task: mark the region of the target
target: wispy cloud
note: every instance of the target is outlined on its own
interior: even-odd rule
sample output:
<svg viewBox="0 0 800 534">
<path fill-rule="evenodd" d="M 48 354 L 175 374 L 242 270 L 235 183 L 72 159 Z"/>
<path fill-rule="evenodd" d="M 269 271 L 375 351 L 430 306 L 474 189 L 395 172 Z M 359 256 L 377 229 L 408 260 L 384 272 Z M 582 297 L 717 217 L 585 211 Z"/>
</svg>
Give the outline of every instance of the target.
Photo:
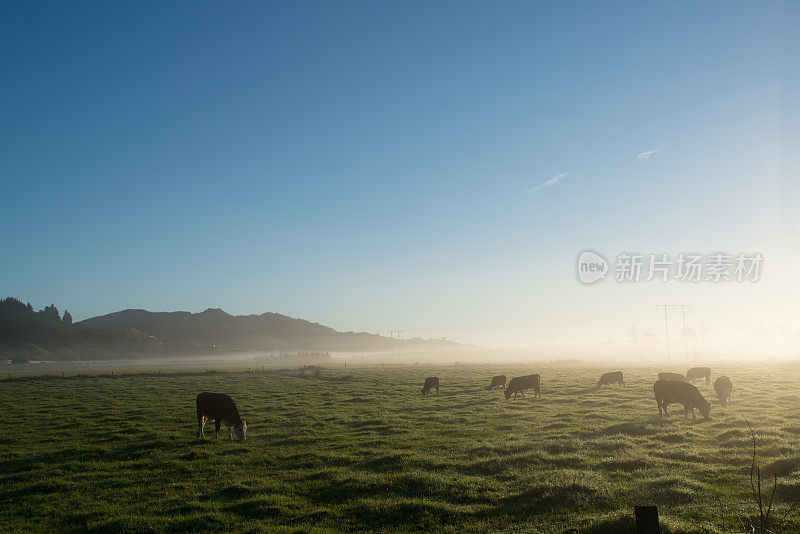
<svg viewBox="0 0 800 534">
<path fill-rule="evenodd" d="M 636 157 L 637 160 L 643 160 L 651 158 L 655 154 L 662 151 L 667 148 L 668 145 L 665 144 L 655 149 L 639 153 Z"/>
<path fill-rule="evenodd" d="M 552 177 L 544 182 L 525 191 L 526 194 L 532 194 L 554 185 L 566 177 L 569 173 L 561 173 Z"/>
</svg>

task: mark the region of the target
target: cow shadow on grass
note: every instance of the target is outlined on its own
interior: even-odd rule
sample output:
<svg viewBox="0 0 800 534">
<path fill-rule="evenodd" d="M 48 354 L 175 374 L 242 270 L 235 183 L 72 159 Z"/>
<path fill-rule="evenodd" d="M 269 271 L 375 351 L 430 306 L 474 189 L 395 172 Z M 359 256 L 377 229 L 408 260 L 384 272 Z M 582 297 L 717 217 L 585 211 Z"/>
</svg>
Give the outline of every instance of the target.
<svg viewBox="0 0 800 534">
<path fill-rule="evenodd" d="M 712 413 L 710 417 L 706 418 L 698 414 L 694 417 L 692 417 L 691 412 L 688 417 L 684 417 L 684 413 L 682 409 L 673 411 L 667 416 L 654 415 L 649 421 L 654 425 L 661 426 L 671 422 L 679 422 L 693 426 L 697 425 L 699 426 L 708 425 L 713 427 L 716 421 L 714 419 L 714 414 Z"/>
</svg>

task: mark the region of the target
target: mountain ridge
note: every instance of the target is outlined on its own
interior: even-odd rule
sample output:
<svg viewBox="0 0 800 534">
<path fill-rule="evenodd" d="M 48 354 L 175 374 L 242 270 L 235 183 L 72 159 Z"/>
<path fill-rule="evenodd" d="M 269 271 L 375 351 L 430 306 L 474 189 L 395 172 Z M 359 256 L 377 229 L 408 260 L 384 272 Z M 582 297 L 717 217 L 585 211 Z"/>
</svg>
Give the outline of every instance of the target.
<svg viewBox="0 0 800 534">
<path fill-rule="evenodd" d="M 396 350 L 428 350 L 434 348 L 458 348 L 459 344 L 443 339 L 413 339 L 399 340 L 365 332 L 342 332 L 318 323 L 273 312 L 244 315 L 232 315 L 220 308 L 208 308 L 198 313 L 186 311 L 153 311 L 131 308 L 93 317 L 74 323 L 65 311 L 63 321 L 54 304 L 38 312 L 18 299 L 9 297 L 0 301 L 0 357 L 43 359 L 99 359 L 121 357 L 148 357 L 257 351 L 324 351 L 361 352 Z"/>
</svg>

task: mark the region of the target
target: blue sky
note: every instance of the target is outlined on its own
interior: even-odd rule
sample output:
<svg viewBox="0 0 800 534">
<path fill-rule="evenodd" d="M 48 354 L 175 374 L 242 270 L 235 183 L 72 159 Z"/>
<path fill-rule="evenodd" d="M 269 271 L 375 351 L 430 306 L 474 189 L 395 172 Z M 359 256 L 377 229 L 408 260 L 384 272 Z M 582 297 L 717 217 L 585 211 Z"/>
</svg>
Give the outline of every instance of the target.
<svg viewBox="0 0 800 534">
<path fill-rule="evenodd" d="M 705 321 L 783 322 L 800 329 L 800 318 L 787 302 L 800 294 L 791 272 L 798 266 L 799 134 L 800 6 L 779 2 L 632 3 L 426 2 L 154 3 L 24 3 L 0 7 L 0 244 L 0 295 L 17 295 L 38 307 L 54 302 L 80 319 L 125 308 L 198 311 L 218 306 L 232 313 L 282 312 L 344 329 L 379 331 L 394 328 L 479 342 L 559 340 L 569 336 L 612 337 L 632 322 L 658 325 L 653 303 L 687 298 L 706 311 Z M 588 246 L 604 252 L 761 251 L 770 270 L 746 298 L 747 313 L 725 318 L 741 301 L 740 288 L 657 285 L 582 287 L 573 276 L 576 253 Z M 636 155 L 661 148 L 645 160 Z"/>
</svg>

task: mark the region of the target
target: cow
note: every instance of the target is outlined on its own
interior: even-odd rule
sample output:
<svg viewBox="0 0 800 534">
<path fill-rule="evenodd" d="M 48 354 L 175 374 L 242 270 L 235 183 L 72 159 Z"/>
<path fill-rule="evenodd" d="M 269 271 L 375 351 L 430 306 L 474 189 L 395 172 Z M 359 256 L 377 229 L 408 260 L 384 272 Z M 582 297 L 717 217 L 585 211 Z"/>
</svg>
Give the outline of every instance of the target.
<svg viewBox="0 0 800 534">
<path fill-rule="evenodd" d="M 215 425 L 215 438 L 218 438 L 219 431 L 222 423 L 226 424 L 229 429 L 229 439 L 233 439 L 232 434 L 234 431 L 240 440 L 245 440 L 246 436 L 247 424 L 242 419 L 234 401 L 231 397 L 225 394 L 204 392 L 196 396 L 196 401 L 198 424 L 198 433 L 197 438 L 205 439 L 204 428 L 205 422 L 209 419 L 214 419 Z"/>
<path fill-rule="evenodd" d="M 506 386 L 507 380 L 505 375 L 497 375 L 492 378 L 490 385 L 486 387 L 486 390 L 492 390 L 501 387 L 505 390 Z"/>
<path fill-rule="evenodd" d="M 429 377 L 425 379 L 425 381 L 422 390 L 422 395 L 427 396 L 431 389 L 435 388 L 438 396 L 439 392 L 439 377 Z"/>
<path fill-rule="evenodd" d="M 695 386 L 684 382 L 664 380 L 658 380 L 654 385 L 654 391 L 659 410 L 659 414 L 669 416 L 667 409 L 668 405 L 672 403 L 683 404 L 685 419 L 689 412 L 695 417 L 694 409 L 697 408 L 704 417 L 708 419 L 711 407 L 711 403 L 706 400 Z"/>
<path fill-rule="evenodd" d="M 623 374 L 620 370 L 615 372 L 611 372 L 603 373 L 597 383 L 596 388 L 599 389 L 605 385 L 610 385 L 616 382 L 622 386 L 626 385 L 624 383 Z"/>
<path fill-rule="evenodd" d="M 715 380 L 714 385 L 714 389 L 723 406 L 730 403 L 730 399 L 733 386 L 731 380 L 726 376 L 720 376 Z"/>
<path fill-rule="evenodd" d="M 518 392 L 525 398 L 524 389 L 534 389 L 534 397 L 541 398 L 540 387 L 540 374 L 533 374 L 514 378 L 513 378 L 509 381 L 505 390 L 505 398 L 508 400 L 513 392 L 515 400 Z"/>
<path fill-rule="evenodd" d="M 705 378 L 706 385 L 710 385 L 711 382 L 710 377 L 711 372 L 710 367 L 693 367 L 687 371 L 686 376 L 686 382 L 691 381 L 692 385 L 697 378 Z"/>
<path fill-rule="evenodd" d="M 662 372 L 658 374 L 658 380 L 675 381 L 686 382 L 686 378 L 682 374 L 678 373 L 668 372 Z"/>
</svg>

